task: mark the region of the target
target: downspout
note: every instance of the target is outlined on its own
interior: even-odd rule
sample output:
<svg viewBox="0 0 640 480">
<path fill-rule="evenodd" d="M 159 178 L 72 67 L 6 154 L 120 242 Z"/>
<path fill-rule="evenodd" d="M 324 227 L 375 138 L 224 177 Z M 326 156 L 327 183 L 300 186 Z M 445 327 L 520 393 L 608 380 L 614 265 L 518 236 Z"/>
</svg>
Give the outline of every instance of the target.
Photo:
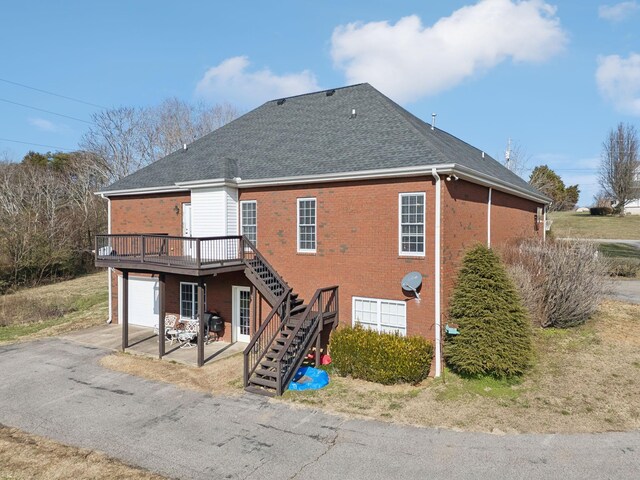
<svg viewBox="0 0 640 480">
<path fill-rule="evenodd" d="M 113 320 L 112 290 L 112 267 L 108 267 L 108 310 L 109 314 L 107 324 L 111 324 Z M 107 198 L 108 214 L 108 218 L 107 233 L 111 234 L 111 199 L 101 194 L 102 198 Z"/>
<path fill-rule="evenodd" d="M 546 241 L 546 227 L 547 213 L 548 205 L 544 205 L 543 208 L 543 243 L 547 242 Z"/>
<path fill-rule="evenodd" d="M 435 234 L 434 241 L 435 245 L 434 260 L 434 278 L 435 298 L 434 300 L 435 310 L 435 377 L 439 377 L 442 371 L 441 356 L 441 286 L 440 273 L 441 251 L 441 186 L 440 184 L 441 180 L 435 168 L 432 168 L 432 176 L 436 179 L 435 214 Z"/>
<path fill-rule="evenodd" d="M 492 193 L 492 189 L 490 186 L 488 191 L 487 216 L 487 247 L 491 249 L 491 211 Z"/>
</svg>

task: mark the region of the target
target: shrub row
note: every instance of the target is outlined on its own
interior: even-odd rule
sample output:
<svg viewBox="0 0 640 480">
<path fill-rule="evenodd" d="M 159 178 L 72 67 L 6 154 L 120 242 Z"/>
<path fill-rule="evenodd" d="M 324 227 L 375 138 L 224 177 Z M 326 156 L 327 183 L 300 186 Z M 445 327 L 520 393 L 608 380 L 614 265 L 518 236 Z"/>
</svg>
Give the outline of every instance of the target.
<svg viewBox="0 0 640 480">
<path fill-rule="evenodd" d="M 614 209 L 611 207 L 593 207 L 589 209 L 591 215 L 596 215 L 600 216 L 611 215 L 614 213 Z"/>
<path fill-rule="evenodd" d="M 341 376 L 348 376 L 387 385 L 398 383 L 417 383 L 426 378 L 429 374 L 433 353 L 433 346 L 431 342 L 421 337 L 402 337 L 396 334 L 380 333 L 357 326 L 355 328 L 347 327 L 340 328 L 332 334 L 330 347 L 334 370 Z"/>
</svg>

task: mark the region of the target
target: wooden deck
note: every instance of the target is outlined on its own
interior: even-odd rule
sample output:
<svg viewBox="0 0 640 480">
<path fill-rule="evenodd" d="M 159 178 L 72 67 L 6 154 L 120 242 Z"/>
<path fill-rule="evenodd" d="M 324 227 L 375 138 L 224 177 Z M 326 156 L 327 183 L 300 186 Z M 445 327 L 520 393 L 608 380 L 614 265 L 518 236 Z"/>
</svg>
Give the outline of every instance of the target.
<svg viewBox="0 0 640 480">
<path fill-rule="evenodd" d="M 110 267 L 124 270 L 186 274 L 196 276 L 201 276 L 228 271 L 243 270 L 249 252 L 245 252 L 243 239 L 239 236 L 196 238 L 192 237 L 175 237 L 164 235 L 129 234 L 125 235 L 96 235 L 95 265 L 99 267 Z"/>
</svg>

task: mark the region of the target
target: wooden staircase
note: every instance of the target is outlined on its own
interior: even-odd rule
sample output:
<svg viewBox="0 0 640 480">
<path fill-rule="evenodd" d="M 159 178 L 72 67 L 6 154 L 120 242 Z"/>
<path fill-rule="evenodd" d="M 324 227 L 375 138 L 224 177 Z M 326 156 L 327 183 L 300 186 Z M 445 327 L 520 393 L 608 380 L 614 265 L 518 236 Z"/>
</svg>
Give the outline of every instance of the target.
<svg viewBox="0 0 640 480">
<path fill-rule="evenodd" d="M 244 352 L 244 386 L 247 391 L 267 395 L 282 395 L 310 350 L 315 344 L 318 363 L 322 332 L 327 328 L 336 328 L 338 321 L 338 286 L 317 289 L 309 303 L 305 304 L 258 251 L 250 241 L 245 238 L 245 274 L 273 309 L 262 323 Z"/>
</svg>

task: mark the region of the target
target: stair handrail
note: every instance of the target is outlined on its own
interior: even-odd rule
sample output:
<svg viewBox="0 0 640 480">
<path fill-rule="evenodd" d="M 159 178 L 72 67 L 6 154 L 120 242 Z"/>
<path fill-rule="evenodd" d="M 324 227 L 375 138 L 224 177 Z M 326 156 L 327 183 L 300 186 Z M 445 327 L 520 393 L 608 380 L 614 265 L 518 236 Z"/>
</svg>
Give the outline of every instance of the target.
<svg viewBox="0 0 640 480">
<path fill-rule="evenodd" d="M 244 235 L 242 237 L 242 242 L 246 245 L 242 249 L 243 260 L 246 266 L 255 272 L 255 270 L 247 259 L 246 254 L 245 248 L 248 247 L 255 256 L 257 258 L 267 267 L 275 279 L 279 282 L 281 286 L 285 291 L 290 288 L 283 278 L 279 275 L 277 271 L 266 259 L 260 252 L 254 244 Z"/>
<path fill-rule="evenodd" d="M 286 372 L 282 372 L 281 364 L 284 357 L 290 349 L 293 342 L 302 326 L 305 322 L 312 311 L 313 306 L 320 300 L 322 294 L 326 292 L 332 291 L 337 305 L 338 285 L 321 288 L 317 289 L 308 305 L 305 309 L 299 321 L 292 332 L 287 339 L 282 349 L 276 358 L 278 378 L 278 394 L 281 395 L 283 390 L 285 389 L 305 356 L 308 348 L 303 348 L 298 352 L 297 357 L 292 364 L 293 368 Z M 319 305 L 317 317 L 314 321 L 313 326 L 309 332 L 314 332 L 318 327 L 316 324 L 323 319 L 327 311 L 326 305 Z M 305 340 L 306 344 L 313 335 L 310 335 Z"/>
<path fill-rule="evenodd" d="M 271 311 L 251 339 L 243 353 L 244 357 L 244 384 L 248 387 L 248 380 L 271 347 L 282 329 L 283 324 L 288 320 L 288 316 L 281 316 L 280 323 L 271 337 L 268 341 L 265 348 L 250 368 L 248 360 L 252 350 L 272 321 L 276 314 L 280 314 L 282 305 L 286 302 L 288 303 L 292 289 L 290 287 L 286 287 L 284 292 L 275 303 Z"/>
</svg>

